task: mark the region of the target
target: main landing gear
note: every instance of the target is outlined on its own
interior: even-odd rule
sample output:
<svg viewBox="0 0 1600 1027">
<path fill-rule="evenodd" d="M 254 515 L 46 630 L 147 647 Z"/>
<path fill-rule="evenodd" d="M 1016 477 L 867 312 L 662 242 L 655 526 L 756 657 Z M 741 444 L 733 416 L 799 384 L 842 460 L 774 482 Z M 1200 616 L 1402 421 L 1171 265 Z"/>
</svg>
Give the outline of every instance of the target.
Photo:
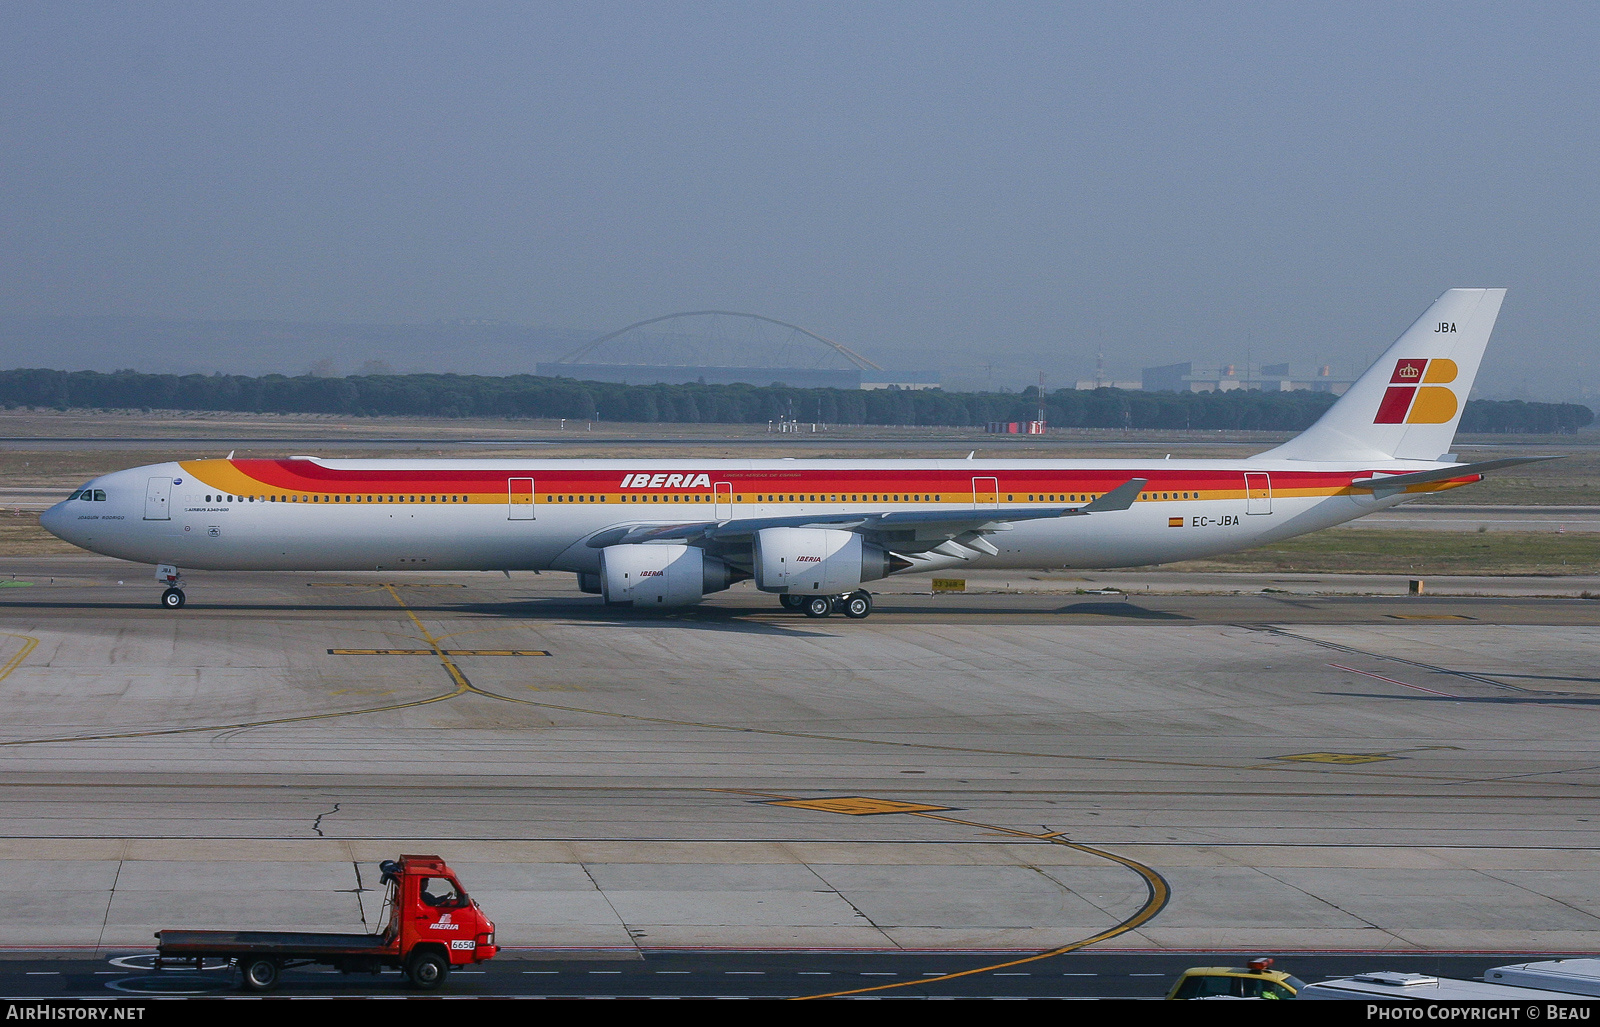
<svg viewBox="0 0 1600 1027">
<path fill-rule="evenodd" d="M 780 594 L 780 602 L 787 609 L 798 609 L 810 618 L 824 618 L 838 611 L 852 619 L 864 619 L 871 614 L 873 606 L 870 594 L 865 589 L 839 595 L 819 595 L 813 596 Z"/>
</svg>

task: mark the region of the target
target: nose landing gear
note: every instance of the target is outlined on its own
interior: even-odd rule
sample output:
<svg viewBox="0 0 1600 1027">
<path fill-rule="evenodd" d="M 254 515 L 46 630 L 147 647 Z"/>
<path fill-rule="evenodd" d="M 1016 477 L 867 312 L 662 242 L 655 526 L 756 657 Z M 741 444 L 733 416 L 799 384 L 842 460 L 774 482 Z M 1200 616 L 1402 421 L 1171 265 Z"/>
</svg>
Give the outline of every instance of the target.
<svg viewBox="0 0 1600 1027">
<path fill-rule="evenodd" d="M 784 594 L 780 595 L 780 601 L 786 609 L 800 609 L 808 618 L 823 618 L 840 611 L 847 617 L 853 619 L 864 619 L 871 614 L 873 606 L 870 594 L 863 589 L 840 595 L 827 595 L 809 596 Z"/>
<path fill-rule="evenodd" d="M 183 583 L 181 575 L 174 565 L 157 565 L 155 577 L 157 582 L 167 586 L 160 599 L 160 605 L 165 609 L 179 609 L 185 605 L 186 597 L 181 587 Z"/>
</svg>

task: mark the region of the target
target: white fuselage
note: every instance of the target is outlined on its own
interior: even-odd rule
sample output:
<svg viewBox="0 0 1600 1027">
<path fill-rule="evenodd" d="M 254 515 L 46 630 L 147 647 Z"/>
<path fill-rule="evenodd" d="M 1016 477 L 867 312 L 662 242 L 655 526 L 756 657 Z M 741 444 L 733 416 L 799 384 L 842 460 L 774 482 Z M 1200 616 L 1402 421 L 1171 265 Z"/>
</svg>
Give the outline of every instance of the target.
<svg viewBox="0 0 1600 1027">
<path fill-rule="evenodd" d="M 1120 512 L 1019 521 L 989 537 L 997 552 L 926 562 L 918 566 L 1105 568 L 1170 562 L 1226 553 L 1332 526 L 1447 485 L 1443 483 L 1378 497 L 1349 483 L 1377 471 L 1406 472 L 1441 467 L 1437 462 L 1393 461 L 1359 465 L 1288 462 L 1271 465 L 1246 461 L 884 460 L 552 460 L 546 461 L 444 460 L 204 461 L 150 465 L 107 474 L 84 486 L 91 498 L 58 503 L 40 518 L 49 531 L 85 549 L 128 560 L 200 569 L 301 570 L 598 570 L 598 551 L 584 542 L 610 527 L 892 511 L 1004 511 L 1040 507 L 1074 508 L 1133 477 L 1149 479 L 1140 501 Z M 151 493 L 170 481 L 164 498 Z"/>
</svg>

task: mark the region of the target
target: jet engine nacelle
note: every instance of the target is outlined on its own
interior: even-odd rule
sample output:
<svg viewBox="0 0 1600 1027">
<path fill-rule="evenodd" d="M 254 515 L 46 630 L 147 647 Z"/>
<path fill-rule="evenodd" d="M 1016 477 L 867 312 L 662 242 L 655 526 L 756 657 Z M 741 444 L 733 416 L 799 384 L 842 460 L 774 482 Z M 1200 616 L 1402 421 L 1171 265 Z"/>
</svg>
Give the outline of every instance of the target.
<svg viewBox="0 0 1600 1027">
<path fill-rule="evenodd" d="M 757 586 L 761 591 L 794 594 L 839 594 L 857 589 L 865 581 L 877 580 L 910 565 L 880 547 L 864 541 L 860 534 L 837 529 L 775 527 L 757 531 L 754 547 L 754 567 Z"/>
<path fill-rule="evenodd" d="M 703 595 L 728 588 L 736 576 L 722 560 L 705 555 L 699 548 L 678 544 L 628 544 L 606 547 L 600 551 L 600 590 L 607 603 L 632 603 L 637 607 L 667 607 L 693 605 L 701 601 Z"/>
</svg>

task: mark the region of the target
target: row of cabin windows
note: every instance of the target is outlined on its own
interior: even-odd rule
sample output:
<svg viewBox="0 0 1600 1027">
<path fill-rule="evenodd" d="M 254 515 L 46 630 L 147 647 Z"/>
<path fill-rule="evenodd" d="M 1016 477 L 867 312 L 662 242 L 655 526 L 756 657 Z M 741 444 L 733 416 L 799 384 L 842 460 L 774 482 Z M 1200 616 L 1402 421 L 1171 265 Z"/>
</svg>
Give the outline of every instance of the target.
<svg viewBox="0 0 1600 1027">
<path fill-rule="evenodd" d="M 205 502 L 274 502 L 309 503 L 466 503 L 469 497 L 464 495 L 375 495 L 341 495 L 328 496 L 314 495 L 297 495 L 238 496 L 231 494 L 205 494 Z"/>
<path fill-rule="evenodd" d="M 943 495 L 933 494 L 760 494 L 753 497 L 754 502 L 941 502 Z M 709 494 L 686 496 L 624 494 L 622 502 L 713 502 L 715 497 Z M 1098 494 L 1027 494 L 1027 502 L 1088 502 L 1098 498 Z M 1142 493 L 1139 499 L 1200 499 L 1199 493 Z M 607 496 L 556 496 L 547 497 L 556 502 L 607 502 Z M 1006 494 L 1006 502 L 1016 502 L 1016 494 Z M 745 501 L 743 495 L 736 497 L 739 502 Z"/>
<path fill-rule="evenodd" d="M 1026 499 L 1030 502 L 1038 501 L 1045 502 L 1088 502 L 1098 497 L 1094 494 L 1029 494 Z M 1170 493 L 1152 493 L 1140 493 L 1139 499 L 1147 501 L 1152 500 L 1199 499 L 1200 495 L 1196 492 Z M 1013 495 L 1007 495 L 1007 501 L 1013 501 Z"/>
<path fill-rule="evenodd" d="M 938 495 L 838 494 L 761 494 L 752 497 L 753 502 L 915 502 L 940 501 L 942 497 Z M 711 494 L 676 495 L 648 494 L 624 494 L 620 500 L 625 503 L 651 503 L 664 502 L 709 503 L 717 501 L 717 497 Z M 552 495 L 547 501 L 562 502 L 608 502 L 607 496 L 570 496 Z M 745 502 L 743 494 L 736 497 L 723 494 L 721 501 Z"/>
<path fill-rule="evenodd" d="M 942 496 L 929 494 L 763 494 L 755 497 L 755 501 L 760 502 L 936 502 L 942 501 Z"/>
<path fill-rule="evenodd" d="M 300 495 L 236 496 L 232 494 L 205 494 L 205 502 L 228 502 L 439 503 L 466 503 L 470 497 L 463 495 L 349 495 L 339 496 Z M 943 496 L 934 494 L 763 494 L 753 497 L 758 502 L 939 502 Z M 706 493 L 689 496 L 652 494 L 648 496 L 635 494 L 622 496 L 622 502 L 678 502 L 709 503 L 716 498 Z M 1095 494 L 1027 494 L 1028 502 L 1087 502 L 1097 498 Z M 551 495 L 546 500 L 561 503 L 605 503 L 609 499 L 604 495 Z M 1199 493 L 1141 493 L 1140 500 L 1199 499 Z M 69 500 L 77 499 L 105 501 L 103 490 L 83 490 L 68 496 Z M 1015 502 L 1015 494 L 1006 494 L 1006 502 Z"/>
</svg>

